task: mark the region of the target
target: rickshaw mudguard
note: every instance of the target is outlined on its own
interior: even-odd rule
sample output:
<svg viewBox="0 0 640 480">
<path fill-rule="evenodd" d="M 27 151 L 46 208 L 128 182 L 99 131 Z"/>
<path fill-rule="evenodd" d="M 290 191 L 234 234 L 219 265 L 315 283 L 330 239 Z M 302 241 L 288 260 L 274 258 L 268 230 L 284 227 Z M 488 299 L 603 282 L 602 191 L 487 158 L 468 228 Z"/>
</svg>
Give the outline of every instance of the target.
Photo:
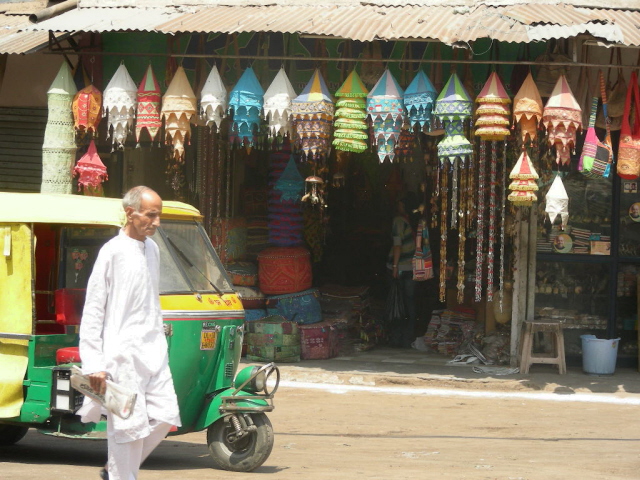
<svg viewBox="0 0 640 480">
<path fill-rule="evenodd" d="M 194 427 L 194 431 L 199 431 L 207 428 L 216 421 L 228 414 L 221 411 L 221 407 L 223 402 L 223 397 L 230 397 L 236 390 L 233 388 L 229 388 L 218 393 L 206 404 Z M 238 391 L 233 397 L 243 397 L 245 396 L 252 397 L 245 400 L 236 400 L 232 403 L 239 408 L 246 408 L 247 413 L 254 412 L 256 407 L 261 407 L 268 408 L 272 405 L 266 400 L 255 398 L 256 394 L 244 391 Z"/>
</svg>

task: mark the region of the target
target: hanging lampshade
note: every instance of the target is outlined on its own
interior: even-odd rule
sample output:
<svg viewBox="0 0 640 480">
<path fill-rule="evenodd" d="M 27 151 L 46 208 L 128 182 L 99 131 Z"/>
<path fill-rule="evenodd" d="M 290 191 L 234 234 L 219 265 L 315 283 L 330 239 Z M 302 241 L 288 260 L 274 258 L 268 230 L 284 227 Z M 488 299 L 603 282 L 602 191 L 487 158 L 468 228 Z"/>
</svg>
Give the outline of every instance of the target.
<svg viewBox="0 0 640 480">
<path fill-rule="evenodd" d="M 537 128 L 538 122 L 542 119 L 543 107 L 541 96 L 530 72 L 514 98 L 514 116 L 515 122 L 520 124 L 522 142 L 535 141 L 537 137 Z"/>
<path fill-rule="evenodd" d="M 329 143 L 335 108 L 333 99 L 319 70 L 317 68 L 312 77 L 299 96 L 292 101 L 292 112 L 298 143 L 304 155 L 309 159 L 327 157 L 329 150 Z"/>
<path fill-rule="evenodd" d="M 280 202 L 288 201 L 295 202 L 299 202 L 301 198 L 304 187 L 304 181 L 297 168 L 293 155 L 291 155 L 287 164 L 287 165 L 278 179 L 275 183 L 274 190 L 280 194 Z"/>
<path fill-rule="evenodd" d="M 162 100 L 162 111 L 161 113 L 165 123 L 165 144 L 172 144 L 174 148 L 173 153 L 173 157 L 179 162 L 184 161 L 184 153 L 185 143 L 188 143 L 191 135 L 191 121 L 195 116 L 197 112 L 196 101 L 196 97 L 190 85 L 183 67 L 179 67 L 175 73 L 167 90 Z"/>
<path fill-rule="evenodd" d="M 142 130 L 146 129 L 150 137 L 151 141 L 154 141 L 162 124 L 160 104 L 161 106 L 161 90 L 152 69 L 151 65 L 149 65 L 139 86 L 137 92 L 137 108 L 136 131 L 136 141 L 139 142 Z"/>
<path fill-rule="evenodd" d="M 227 91 L 215 63 L 201 91 L 200 108 L 201 117 L 205 122 L 206 126 L 211 128 L 215 125 L 216 129 L 219 129 L 228 107 L 227 96 Z"/>
<path fill-rule="evenodd" d="M 530 206 L 538 199 L 534 192 L 538 190 L 537 182 L 536 181 L 539 177 L 532 164 L 526 150 L 524 148 L 516 164 L 508 177 L 513 180 L 509 186 L 510 192 L 508 200 L 517 206 Z"/>
<path fill-rule="evenodd" d="M 407 88 L 404 93 L 404 104 L 412 127 L 422 130 L 430 130 L 431 126 L 432 111 L 437 97 L 437 91 L 428 77 L 423 70 L 419 70 L 415 77 Z"/>
<path fill-rule="evenodd" d="M 472 102 L 457 74 L 453 73 L 437 98 L 434 113 L 439 120 L 445 124 L 445 138 L 437 144 L 438 156 L 443 164 L 448 160 L 452 165 L 456 158 L 460 158 L 464 164 L 473 151 L 472 145 L 464 135 L 464 121 L 470 118 L 472 114 Z"/>
<path fill-rule="evenodd" d="M 373 140 L 377 147 L 380 164 L 388 157 L 392 163 L 395 156 L 395 145 L 399 139 L 402 126 L 404 122 L 404 114 L 403 91 L 390 71 L 387 68 L 367 97 L 367 112 L 373 123 Z"/>
<path fill-rule="evenodd" d="M 48 103 L 48 114 L 43 143 L 41 193 L 57 193 L 72 194 L 72 171 L 76 153 L 74 122 L 72 111 L 72 102 L 77 90 L 73 80 L 72 73 L 66 61 L 63 61 L 57 74 L 47 93 Z"/>
<path fill-rule="evenodd" d="M 558 215 L 561 217 L 561 228 L 564 229 L 568 222 L 569 213 L 568 208 L 569 200 L 568 195 L 559 174 L 557 174 L 546 196 L 546 202 L 545 211 L 548 215 L 551 222 L 553 223 L 556 219 Z"/>
<path fill-rule="evenodd" d="M 476 130 L 475 134 L 483 140 L 504 140 L 510 133 L 508 126 L 510 125 L 510 113 L 507 105 L 512 102 L 496 72 L 493 72 L 476 98 L 476 102 L 480 103 L 480 107 L 476 110 Z"/>
<path fill-rule="evenodd" d="M 100 158 L 98 154 L 93 138 L 90 142 L 87 152 L 79 159 L 73 171 L 74 175 L 78 175 L 78 191 L 83 187 L 85 195 L 102 195 L 102 182 L 108 179 L 107 170 Z"/>
<path fill-rule="evenodd" d="M 237 142 L 244 145 L 247 149 L 253 147 L 255 143 L 255 138 L 259 128 L 261 111 L 263 106 L 264 96 L 264 91 L 257 78 L 252 67 L 248 67 L 230 93 L 228 111 L 233 113 L 232 125 L 229 132 L 230 140 L 233 143 Z"/>
<path fill-rule="evenodd" d="M 333 144 L 337 150 L 354 152 L 359 153 L 367 149 L 366 134 L 367 125 L 365 120 L 367 116 L 365 98 L 367 97 L 368 91 L 355 70 L 353 70 L 342 85 L 338 90 L 335 95 L 338 99 L 337 104 L 335 127 Z"/>
<path fill-rule="evenodd" d="M 137 88 L 124 64 L 122 62 L 116 72 L 105 89 L 103 98 L 104 108 L 103 116 L 108 116 L 108 130 L 112 137 L 112 143 L 121 147 L 125 141 L 128 134 L 133 127 L 137 104 Z"/>
<path fill-rule="evenodd" d="M 72 105 L 75 127 L 79 135 L 83 135 L 86 133 L 95 133 L 100 122 L 102 109 L 102 94 L 95 86 L 90 85 L 76 92 Z"/>
<path fill-rule="evenodd" d="M 546 127 L 549 145 L 556 147 L 556 163 L 565 165 L 570 163 L 570 157 L 571 149 L 575 148 L 576 137 L 577 131 L 582 130 L 582 109 L 574 97 L 569 85 L 565 76 L 561 74 L 548 101 L 544 108 L 542 121 Z"/>
<path fill-rule="evenodd" d="M 291 119 L 292 115 L 291 106 L 293 100 L 296 96 L 296 93 L 283 67 L 281 68 L 268 88 L 264 95 L 264 116 L 268 123 L 270 136 L 274 137 L 281 136 L 292 136 L 292 126 Z"/>
</svg>

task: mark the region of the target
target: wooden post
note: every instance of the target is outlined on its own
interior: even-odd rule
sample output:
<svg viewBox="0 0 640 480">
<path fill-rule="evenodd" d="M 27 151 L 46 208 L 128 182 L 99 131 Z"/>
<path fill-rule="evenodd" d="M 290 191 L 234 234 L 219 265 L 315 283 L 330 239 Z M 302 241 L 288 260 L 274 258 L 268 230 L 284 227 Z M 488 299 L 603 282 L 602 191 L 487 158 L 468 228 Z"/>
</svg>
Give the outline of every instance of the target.
<svg viewBox="0 0 640 480">
<path fill-rule="evenodd" d="M 514 282 L 512 308 L 511 333 L 510 352 L 510 363 L 513 368 L 518 365 L 518 349 L 521 318 L 519 314 L 519 299 L 524 293 L 521 287 L 522 268 L 521 253 L 521 209 L 517 209 L 514 225 L 514 231 L 515 233 L 513 241 L 514 267 Z"/>
</svg>

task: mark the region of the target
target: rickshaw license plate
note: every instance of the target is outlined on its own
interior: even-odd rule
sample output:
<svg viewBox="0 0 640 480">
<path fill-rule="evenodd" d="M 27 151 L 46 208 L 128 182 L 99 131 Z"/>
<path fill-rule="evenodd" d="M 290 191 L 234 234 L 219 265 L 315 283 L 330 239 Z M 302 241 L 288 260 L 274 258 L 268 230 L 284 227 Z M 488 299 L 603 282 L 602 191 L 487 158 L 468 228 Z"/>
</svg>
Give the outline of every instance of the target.
<svg viewBox="0 0 640 480">
<path fill-rule="evenodd" d="M 201 341 L 200 350 L 212 350 L 215 348 L 217 337 L 217 331 L 213 330 L 201 330 Z"/>
</svg>

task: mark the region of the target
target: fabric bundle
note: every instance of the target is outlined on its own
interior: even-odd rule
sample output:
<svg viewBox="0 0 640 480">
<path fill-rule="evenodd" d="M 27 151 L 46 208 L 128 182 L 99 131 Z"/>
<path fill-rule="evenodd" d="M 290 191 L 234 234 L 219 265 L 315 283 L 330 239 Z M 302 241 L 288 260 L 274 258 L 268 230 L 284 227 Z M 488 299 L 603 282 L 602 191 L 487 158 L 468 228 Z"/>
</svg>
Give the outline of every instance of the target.
<svg viewBox="0 0 640 480">
<path fill-rule="evenodd" d="M 428 77 L 423 70 L 419 70 L 415 77 L 407 88 L 404 93 L 404 103 L 411 126 L 420 130 L 430 130 L 431 126 L 432 111 L 437 97 L 437 91 Z"/>
<path fill-rule="evenodd" d="M 335 105 L 320 71 L 316 69 L 311 79 L 299 96 L 292 101 L 292 111 L 298 144 L 307 159 L 318 158 L 326 158 L 329 152 L 331 128 L 334 117 Z"/>
<path fill-rule="evenodd" d="M 113 144 L 121 148 L 134 124 L 137 102 L 137 88 L 124 64 L 122 62 L 107 86 L 104 92 L 103 104 L 104 104 L 103 116 L 108 116 L 107 132 L 111 135 Z"/>
<path fill-rule="evenodd" d="M 43 143 L 43 161 L 41 193 L 59 193 L 72 194 L 72 171 L 76 153 L 76 149 L 74 125 L 74 119 L 72 113 L 72 101 L 77 90 L 73 81 L 72 74 L 67 62 L 64 60 L 57 74 L 47 93 L 48 101 L 48 114 Z"/>
<path fill-rule="evenodd" d="M 136 136 L 136 141 L 140 143 L 141 130 L 146 129 L 152 142 L 154 141 L 162 125 L 161 110 L 161 91 L 151 66 L 149 65 L 139 86 L 137 92 L 137 117 L 135 130 Z"/>
<path fill-rule="evenodd" d="M 284 69 L 285 68 L 281 68 L 268 88 L 264 95 L 264 117 L 268 122 L 269 132 L 270 136 L 274 138 L 287 136 L 291 139 L 292 133 L 292 127 L 291 118 L 292 114 L 291 105 L 296 93 Z"/>
<path fill-rule="evenodd" d="M 336 117 L 333 145 L 337 150 L 354 152 L 359 153 L 367 149 L 367 145 L 366 141 L 367 137 L 366 109 L 365 98 L 367 97 L 368 91 L 355 70 L 353 70 L 342 85 L 338 90 L 335 95 L 338 99 L 336 104 L 337 108 L 335 113 Z"/>
<path fill-rule="evenodd" d="M 190 123 L 197 113 L 196 101 L 196 97 L 190 85 L 183 67 L 179 67 L 174 75 L 168 88 L 162 100 L 162 114 L 165 124 L 165 143 L 174 145 L 173 158 L 179 162 L 184 162 L 185 144 L 190 140 L 191 132 L 191 125 Z"/>
<path fill-rule="evenodd" d="M 395 156 L 395 146 L 399 139 L 404 119 L 403 91 L 390 71 L 386 69 L 367 97 L 367 112 L 373 124 L 373 142 L 377 147 L 377 152 L 381 164 L 388 158 L 392 163 Z"/>
<path fill-rule="evenodd" d="M 558 79 L 552 93 L 543 110 L 543 122 L 547 131 L 549 145 L 556 147 L 556 163 L 566 165 L 570 164 L 570 157 L 571 149 L 575 148 L 576 137 L 577 131 L 582 130 L 582 109 L 574 97 L 567 80 L 565 76 L 561 75 Z"/>
<path fill-rule="evenodd" d="M 514 99 L 514 109 L 513 113 L 515 123 L 519 124 L 523 145 L 528 141 L 534 143 L 537 138 L 537 132 L 538 124 L 541 120 L 543 115 L 543 104 L 540 94 L 531 74 L 529 73 L 516 95 Z"/>
<path fill-rule="evenodd" d="M 229 97 L 228 108 L 229 114 L 233 113 L 231 128 L 229 130 L 229 135 L 231 143 L 239 143 L 249 149 L 255 145 L 261 119 L 260 118 L 262 110 L 264 98 L 264 91 L 257 78 L 253 69 L 248 67 L 230 93 Z"/>
<path fill-rule="evenodd" d="M 102 195 L 102 182 L 108 179 L 107 170 L 105 166 L 102 162 L 98 154 L 93 138 L 90 142 L 87 152 L 79 159 L 73 171 L 74 175 L 78 175 L 78 191 L 83 187 L 85 195 Z"/>
<path fill-rule="evenodd" d="M 200 106 L 200 114 L 207 127 L 211 128 L 214 126 L 219 129 L 228 107 L 227 96 L 227 91 L 215 63 L 201 91 Z"/>
</svg>

